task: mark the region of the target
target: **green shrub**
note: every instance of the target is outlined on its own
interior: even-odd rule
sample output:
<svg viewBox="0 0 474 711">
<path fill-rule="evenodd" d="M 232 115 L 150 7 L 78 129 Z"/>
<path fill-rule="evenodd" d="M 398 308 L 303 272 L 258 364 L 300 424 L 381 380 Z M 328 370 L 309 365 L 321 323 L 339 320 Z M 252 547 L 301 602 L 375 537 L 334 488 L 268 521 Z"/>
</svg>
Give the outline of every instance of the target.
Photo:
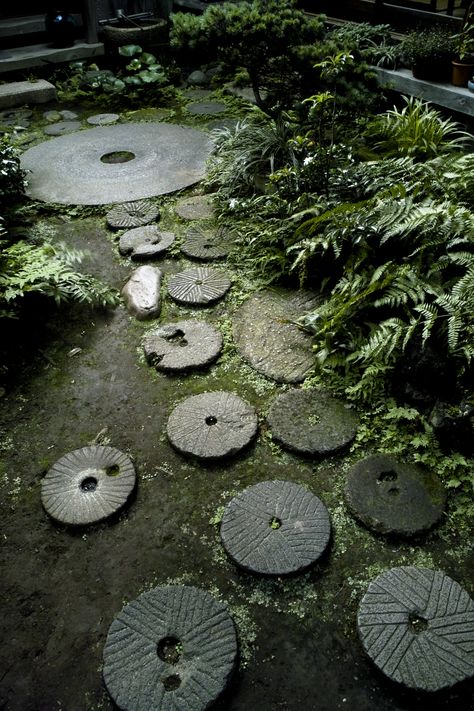
<svg viewBox="0 0 474 711">
<path fill-rule="evenodd" d="M 4 136 L 0 138 L 0 210 L 4 210 L 8 206 L 19 201 L 23 198 L 26 185 L 25 177 L 26 173 L 21 169 L 19 156 L 17 151 L 11 144 L 8 136 Z"/>
</svg>

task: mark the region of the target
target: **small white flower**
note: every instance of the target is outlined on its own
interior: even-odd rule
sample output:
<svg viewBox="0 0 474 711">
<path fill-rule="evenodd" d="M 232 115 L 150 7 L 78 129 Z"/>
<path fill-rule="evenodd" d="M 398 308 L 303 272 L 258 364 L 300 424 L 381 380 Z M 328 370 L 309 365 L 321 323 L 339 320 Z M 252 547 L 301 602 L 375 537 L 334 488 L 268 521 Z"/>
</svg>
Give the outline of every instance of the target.
<svg viewBox="0 0 474 711">
<path fill-rule="evenodd" d="M 233 198 L 229 200 L 229 209 L 235 209 L 238 203 L 237 199 Z"/>
</svg>

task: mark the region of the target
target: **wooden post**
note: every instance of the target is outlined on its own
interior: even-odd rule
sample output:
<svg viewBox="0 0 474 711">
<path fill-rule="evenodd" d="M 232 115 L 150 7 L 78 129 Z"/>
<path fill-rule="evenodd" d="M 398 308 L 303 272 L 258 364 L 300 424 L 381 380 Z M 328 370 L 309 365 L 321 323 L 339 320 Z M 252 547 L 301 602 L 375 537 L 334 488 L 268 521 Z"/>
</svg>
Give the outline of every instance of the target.
<svg viewBox="0 0 474 711">
<path fill-rule="evenodd" d="M 93 44 L 98 42 L 97 14 L 96 0 L 83 0 L 83 20 L 86 31 L 86 42 L 89 44 Z"/>
</svg>

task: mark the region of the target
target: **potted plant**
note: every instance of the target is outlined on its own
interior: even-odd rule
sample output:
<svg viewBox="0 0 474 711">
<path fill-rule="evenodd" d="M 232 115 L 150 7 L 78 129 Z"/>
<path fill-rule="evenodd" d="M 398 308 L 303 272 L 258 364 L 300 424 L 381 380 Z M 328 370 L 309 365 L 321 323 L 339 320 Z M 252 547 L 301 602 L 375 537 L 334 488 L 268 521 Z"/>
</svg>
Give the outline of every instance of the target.
<svg viewBox="0 0 474 711">
<path fill-rule="evenodd" d="M 398 53 L 403 62 L 411 67 L 414 77 L 431 81 L 449 81 L 451 72 L 451 60 L 455 49 L 454 39 L 444 27 L 438 26 L 428 28 L 410 32 L 400 43 Z"/>
<path fill-rule="evenodd" d="M 466 11 L 462 27 L 461 32 L 453 36 L 455 44 L 455 55 L 452 61 L 453 70 L 452 79 L 453 86 L 467 86 L 470 78 L 474 72 L 474 2 L 471 2 Z"/>
</svg>

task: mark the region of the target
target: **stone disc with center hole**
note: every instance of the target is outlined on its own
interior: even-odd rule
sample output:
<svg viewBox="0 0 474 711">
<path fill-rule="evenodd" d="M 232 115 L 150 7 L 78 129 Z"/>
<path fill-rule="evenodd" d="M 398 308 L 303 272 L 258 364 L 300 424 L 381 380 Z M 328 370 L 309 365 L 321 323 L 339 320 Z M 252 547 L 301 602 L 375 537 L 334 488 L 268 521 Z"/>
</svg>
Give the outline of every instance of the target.
<svg viewBox="0 0 474 711">
<path fill-rule="evenodd" d="M 121 235 L 119 242 L 119 250 L 122 255 L 130 255 L 132 259 L 137 260 L 157 257 L 167 250 L 175 240 L 175 233 L 162 231 L 155 225 L 150 225 L 135 228 L 128 230 Z"/>
<path fill-rule="evenodd" d="M 44 508 L 52 518 L 64 524 L 83 525 L 102 521 L 123 507 L 135 487 L 136 477 L 133 465 L 129 457 L 113 447 L 91 446 L 75 450 L 65 455 L 52 466 L 42 481 L 41 497 Z"/>
<path fill-rule="evenodd" d="M 159 215 L 159 210 L 153 203 L 145 201 L 133 201 L 115 205 L 106 215 L 107 225 L 113 229 L 129 228 L 147 225 L 157 219 Z"/>
<path fill-rule="evenodd" d="M 358 631 L 365 651 L 379 669 L 389 678 L 410 688 L 433 693 L 474 676 L 474 602 L 460 585 L 442 572 L 429 569 L 408 566 L 390 569 L 384 572 L 371 582 L 360 604 L 358 615 Z"/>
<path fill-rule="evenodd" d="M 210 195 L 199 195 L 183 199 L 178 202 L 175 208 L 175 212 L 183 219 L 188 220 L 202 220 L 212 218 L 214 213 L 213 207 Z"/>
<path fill-rule="evenodd" d="M 147 334 L 144 343 L 144 351 L 148 362 L 159 371 L 177 372 L 200 368 L 210 364 L 217 358 L 222 348 L 222 334 L 204 321 L 194 320 L 187 320 L 163 325 Z"/>
<path fill-rule="evenodd" d="M 230 250 L 230 240 L 220 231 L 214 232 L 197 227 L 187 230 L 185 239 L 181 247 L 181 251 L 189 257 L 205 261 L 207 260 L 220 259 L 226 258 Z"/>
<path fill-rule="evenodd" d="M 99 126 L 44 142 L 25 151 L 21 157 L 21 167 L 28 171 L 28 181 L 27 194 L 33 198 L 54 203 L 99 205 L 147 198 L 180 190 L 201 180 L 205 174 L 205 165 L 212 147 L 212 141 L 204 132 L 181 126 L 164 123 L 126 123 L 110 126 Z M 134 159 L 116 163 L 103 162 L 100 158 L 114 153 L 134 155 Z"/>
<path fill-rule="evenodd" d="M 119 120 L 120 116 L 114 113 L 101 113 L 103 114 L 98 114 L 91 116 L 87 117 L 87 122 L 91 125 L 100 125 L 98 126 L 114 124 Z"/>
<path fill-rule="evenodd" d="M 383 455 L 372 455 L 358 462 L 349 470 L 345 490 L 345 496 L 348 507 L 353 515 L 369 528 L 379 533 L 409 536 L 428 530 L 439 521 L 443 513 L 446 501 L 446 492 L 437 475 L 416 465 L 405 464 L 394 457 Z"/>
<path fill-rule="evenodd" d="M 305 455 L 326 455 L 339 450 L 346 446 L 354 439 L 358 424 L 358 416 L 343 402 L 336 399 L 329 394 L 321 390 L 311 389 L 305 390 L 293 389 L 282 393 L 271 403 L 267 420 L 274 439 L 290 450 Z"/>
<path fill-rule="evenodd" d="M 215 460 L 234 455 L 246 447 L 256 435 L 258 422 L 255 410 L 238 396 L 231 392 L 217 391 L 204 393 L 190 397 L 178 404 L 171 413 L 167 426 L 167 432 L 170 442 L 179 452 L 204 460 Z"/>
<path fill-rule="evenodd" d="M 267 575 L 283 575 L 301 571 L 318 560 L 328 545 L 331 530 L 328 512 L 322 501 L 303 486 L 287 481 L 265 481 L 248 488 L 229 502 L 225 509 L 220 531 L 223 544 L 230 557 L 239 565 L 249 571 Z"/>
<path fill-rule="evenodd" d="M 43 130 L 46 135 L 55 136 L 61 136 L 67 134 L 73 133 L 77 131 L 81 128 L 81 122 L 77 121 L 61 121 L 45 127 Z"/>
<path fill-rule="evenodd" d="M 189 104 L 185 107 L 189 112 L 197 115 L 215 115 L 223 113 L 227 110 L 227 106 L 220 102 L 214 102 L 198 102 Z"/>
<path fill-rule="evenodd" d="M 229 279 L 223 272 L 213 269 L 205 267 L 197 267 L 179 273 L 171 277 L 168 286 L 169 295 L 178 303 L 190 305 L 206 305 L 218 300 L 229 290 L 231 283 Z"/>
<path fill-rule="evenodd" d="M 103 675 L 107 689 L 118 707 L 124 711 L 204 711 L 217 699 L 227 686 L 233 673 L 237 657 L 237 643 L 234 625 L 225 605 L 203 590 L 186 586 L 163 586 L 147 591 L 124 607 L 110 626 L 103 653 L 104 666 Z"/>
</svg>

